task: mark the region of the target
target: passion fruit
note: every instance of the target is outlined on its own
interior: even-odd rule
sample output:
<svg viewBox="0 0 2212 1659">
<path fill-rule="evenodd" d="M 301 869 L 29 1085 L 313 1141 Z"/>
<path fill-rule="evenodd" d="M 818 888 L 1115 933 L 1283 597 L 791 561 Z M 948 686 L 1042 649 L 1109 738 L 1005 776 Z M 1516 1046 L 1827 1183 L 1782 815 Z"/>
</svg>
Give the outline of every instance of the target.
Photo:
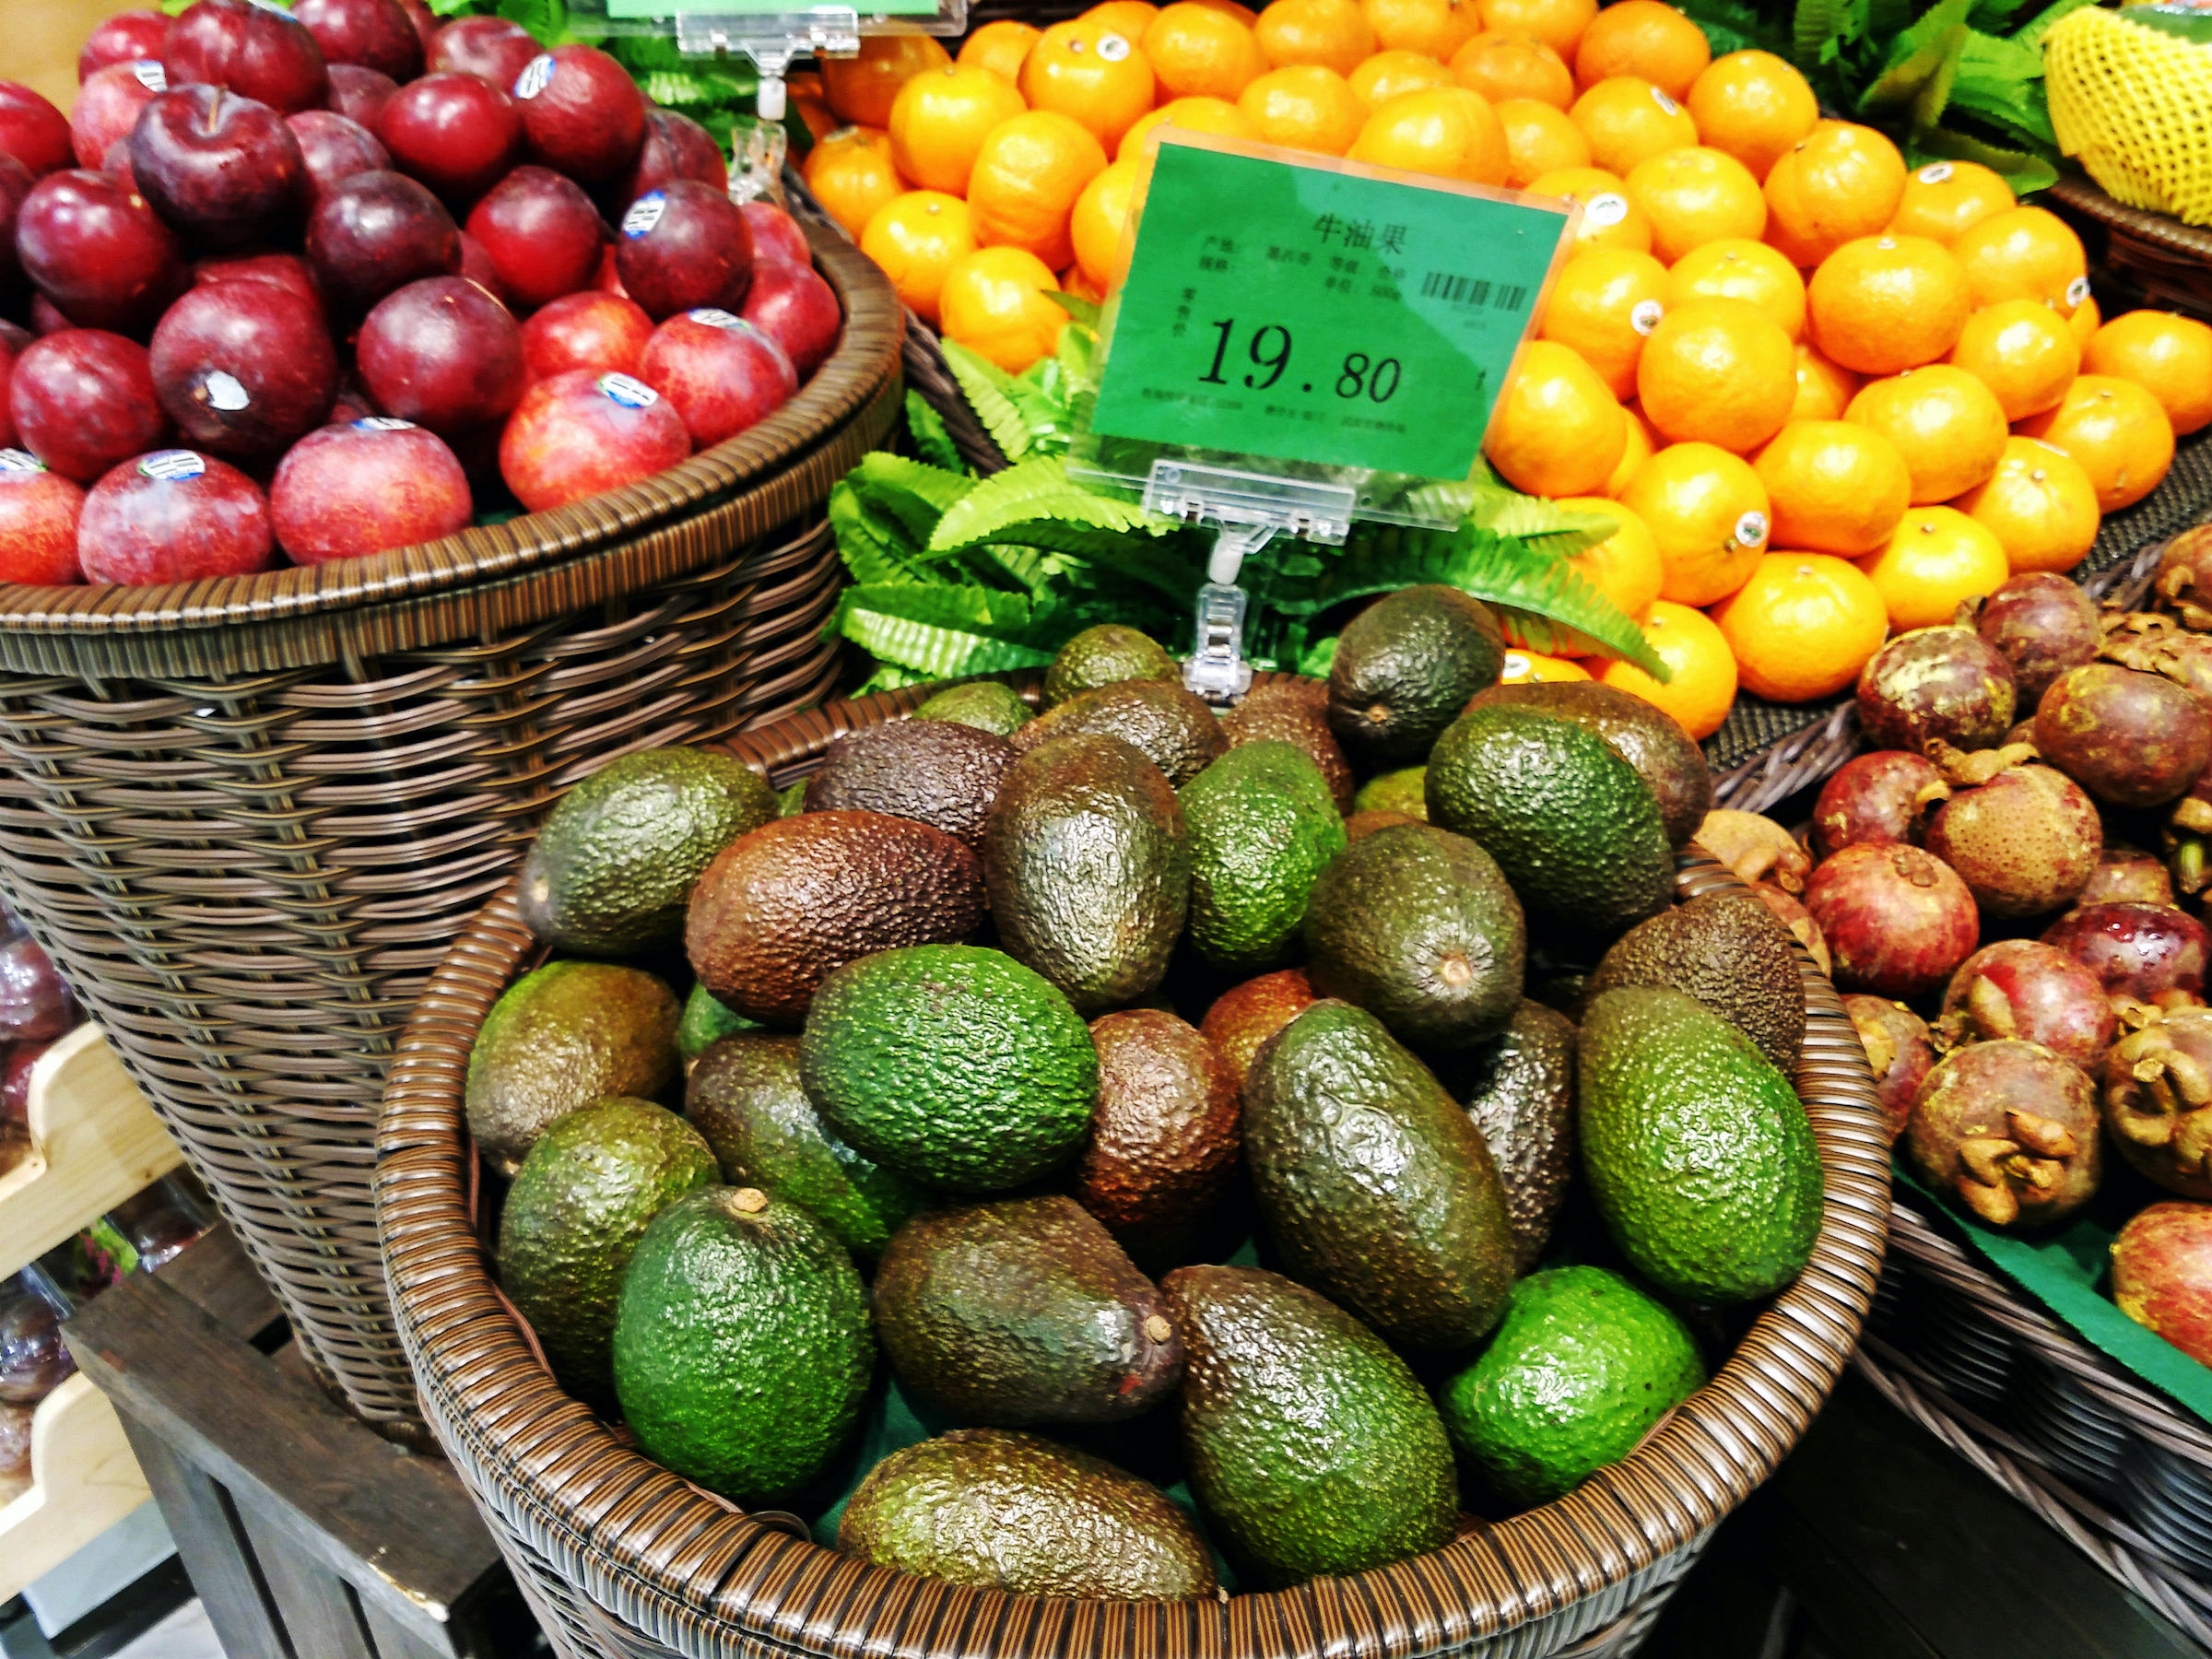
<svg viewBox="0 0 2212 1659">
<path fill-rule="evenodd" d="M 2146 808 L 2171 801 L 2188 790 L 2212 759 L 2212 706 L 2164 677 L 2098 662 L 2066 671 L 2049 689 L 2038 708 L 2034 743 L 2043 758 L 2107 805 Z"/>
<path fill-rule="evenodd" d="M 1914 1098 L 1904 1138 L 1909 1156 L 1923 1179 L 1993 1227 L 2025 1230 L 2058 1222 L 2080 1208 L 2093 1195 L 2100 1171 L 2100 1144 L 2095 1090 L 2087 1074 L 2045 1048 L 2022 1039 L 1976 1043 L 1949 1054 L 1929 1073 Z"/>
<path fill-rule="evenodd" d="M 1911 846 L 1862 844 L 1847 847 L 1815 868 L 1805 895 L 1806 906 L 1826 940 L 1833 959 L 1835 978 L 1841 988 L 1908 999 L 1941 987 L 1976 947 L 1980 923 L 1971 893 L 1958 875 L 1925 850 Z"/>
<path fill-rule="evenodd" d="M 1947 1053 L 1976 1042 L 2018 1039 L 2037 1043 L 2088 1072 L 2094 1072 L 2115 1037 L 2116 1017 L 2098 978 L 2075 959 L 2037 940 L 2004 940 L 1980 949 L 1962 965 L 1950 982 L 1936 1030 L 1938 1042 Z"/>
<path fill-rule="evenodd" d="M 1902 750 L 1878 750 L 1854 757 L 1831 776 L 1819 794 L 1813 814 L 1812 839 L 1815 850 L 1823 859 L 1852 844 L 1923 844 L 1928 818 L 1951 794 L 1936 765 L 1923 755 Z"/>
<path fill-rule="evenodd" d="M 2036 915 L 2065 907 L 2077 898 L 2093 871 L 2102 844 L 2101 822 L 2095 806 L 2078 784 L 2048 766 L 2014 766 L 1946 801 L 1927 826 L 1926 848 L 1960 876 L 1985 914 L 2005 919 Z"/>
<path fill-rule="evenodd" d="M 2099 610 L 2080 586 L 2065 577 L 2047 571 L 2014 576 L 1983 599 L 1968 603 L 1979 636 L 2005 657 L 2014 672 L 2018 709 L 2032 712 L 2050 685 L 2065 670 L 2095 660 L 2101 642 Z"/>
<path fill-rule="evenodd" d="M 2101 1082 L 2104 1122 L 2124 1159 L 2147 1178 L 2183 1197 L 2212 1200 L 2212 1008 L 2182 1008 L 2167 1014 L 2113 1043 L 2104 1062 Z"/>
</svg>

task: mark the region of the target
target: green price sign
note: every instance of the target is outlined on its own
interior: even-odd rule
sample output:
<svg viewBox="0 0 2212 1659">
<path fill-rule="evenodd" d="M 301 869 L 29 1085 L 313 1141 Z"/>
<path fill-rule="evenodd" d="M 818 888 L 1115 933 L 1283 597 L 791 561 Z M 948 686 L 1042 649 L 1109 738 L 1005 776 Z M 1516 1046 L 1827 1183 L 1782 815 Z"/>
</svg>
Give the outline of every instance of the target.
<svg viewBox="0 0 2212 1659">
<path fill-rule="evenodd" d="M 735 18 L 764 17 L 781 18 L 802 17 L 810 9 L 799 0 L 605 0 L 603 14 L 610 19 L 630 20 L 669 18 L 679 15 Z M 927 17 L 940 14 L 943 0 L 866 0 L 865 4 L 852 8 L 863 16 Z M 593 9 L 588 6 L 570 7 L 573 11 Z"/>
<path fill-rule="evenodd" d="M 1099 435 L 1289 461 L 1447 479 L 1465 478 L 1475 464 L 1496 392 L 1536 309 L 1572 209 L 1277 152 L 1260 156 L 1162 135 L 1090 427 Z"/>
</svg>

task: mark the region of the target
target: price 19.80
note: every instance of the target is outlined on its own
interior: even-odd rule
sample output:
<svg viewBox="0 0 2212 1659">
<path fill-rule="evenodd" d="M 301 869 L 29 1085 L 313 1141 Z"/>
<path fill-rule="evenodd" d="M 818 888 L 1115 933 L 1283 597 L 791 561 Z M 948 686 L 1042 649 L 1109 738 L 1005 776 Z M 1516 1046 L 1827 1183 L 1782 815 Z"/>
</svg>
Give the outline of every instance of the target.
<svg viewBox="0 0 2212 1659">
<path fill-rule="evenodd" d="M 1366 353 L 1347 352 L 1335 376 L 1334 391 L 1343 399 L 1365 398 L 1377 405 L 1387 403 L 1399 388 L 1403 370 L 1396 358 L 1371 359 Z M 1244 387 L 1262 393 L 1275 388 L 1290 368 L 1293 350 L 1291 333 L 1282 324 L 1264 324 L 1253 329 L 1246 341 L 1244 355 L 1253 368 L 1238 376 Z M 1238 325 L 1234 318 L 1224 318 L 1210 324 L 1217 331 L 1210 365 L 1199 383 L 1226 385 L 1238 366 L 1230 354 Z M 1300 382 L 1299 390 L 1310 394 L 1317 389 L 1312 382 Z"/>
</svg>

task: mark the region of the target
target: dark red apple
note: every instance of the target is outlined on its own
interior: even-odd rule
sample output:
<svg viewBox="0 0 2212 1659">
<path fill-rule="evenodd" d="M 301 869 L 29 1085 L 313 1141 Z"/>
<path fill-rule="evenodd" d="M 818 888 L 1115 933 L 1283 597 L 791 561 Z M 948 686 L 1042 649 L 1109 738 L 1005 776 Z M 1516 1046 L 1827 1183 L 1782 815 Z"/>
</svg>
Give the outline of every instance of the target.
<svg viewBox="0 0 2212 1659">
<path fill-rule="evenodd" d="M 79 525 L 78 559 L 88 581 L 142 585 L 248 574 L 269 568 L 273 546 L 267 506 L 260 489 L 244 474 L 220 461 L 191 451 L 171 449 L 146 455 L 113 468 L 88 492 Z"/>
<path fill-rule="evenodd" d="M 306 239 L 308 259 L 334 311 L 348 315 L 359 313 L 395 288 L 424 277 L 458 272 L 461 259 L 460 233 L 448 211 L 424 185 L 395 171 L 357 174 L 324 194 L 310 217 Z"/>
<path fill-rule="evenodd" d="M 80 88 L 71 115 L 72 148 L 80 168 L 101 169 L 116 143 L 127 140 L 145 107 L 170 88 L 162 64 L 152 60 L 138 60 L 125 64 L 111 65 L 100 70 Z"/>
<path fill-rule="evenodd" d="M 194 288 L 171 308 L 154 332 L 150 356 L 156 394 L 187 441 L 228 457 L 272 457 L 322 424 L 335 394 L 339 363 L 319 303 L 278 284 L 249 281 L 210 284 Z"/>
<path fill-rule="evenodd" d="M 787 354 L 765 331 L 724 310 L 700 309 L 667 319 L 654 331 L 640 359 L 638 377 L 662 394 L 681 417 L 695 449 L 703 449 L 742 432 L 781 406 L 797 389 L 798 377 Z"/>
<path fill-rule="evenodd" d="M 2212 1205 L 2170 1201 L 2147 1206 L 2125 1225 L 2111 1245 L 2112 1297 L 2123 1312 L 2203 1364 L 2212 1365 Z"/>
<path fill-rule="evenodd" d="M 161 56 L 171 85 L 201 83 L 221 86 L 288 114 L 327 103 L 328 81 L 325 59 L 312 34 L 288 12 L 242 0 L 198 0 L 171 20 Z"/>
<path fill-rule="evenodd" d="M 532 59 L 512 86 L 521 112 L 525 143 L 531 159 L 589 185 L 618 177 L 635 163 L 645 137 L 647 106 L 644 97 L 626 69 L 607 53 L 587 45 L 568 44 Z"/>
<path fill-rule="evenodd" d="M 40 336 L 72 329 L 77 326 L 62 312 L 41 293 L 33 292 L 29 310 L 32 333 Z"/>
<path fill-rule="evenodd" d="M 373 132 L 379 113 L 383 105 L 397 89 L 397 84 L 391 77 L 360 65 L 338 65 L 330 66 L 328 109 Z"/>
<path fill-rule="evenodd" d="M 131 137 L 131 169 L 140 194 L 179 233 L 206 247 L 232 247 L 270 241 L 292 228 L 307 202 L 307 171 L 300 147 L 287 120 L 269 106 L 215 87 L 189 86 L 158 95 L 142 112 Z"/>
<path fill-rule="evenodd" d="M 42 178 L 20 205 L 16 247 L 25 273 L 58 310 L 76 325 L 128 331 L 149 325 L 184 285 L 185 274 L 176 238 L 143 198 L 96 171 L 66 171 Z"/>
<path fill-rule="evenodd" d="M 276 540 L 297 564 L 359 557 L 448 536 L 467 525 L 473 515 L 471 494 L 462 467 L 446 443 L 429 430 L 404 420 L 375 417 L 344 425 L 326 426 L 299 441 L 279 464 L 270 488 L 270 510 Z"/>
<path fill-rule="evenodd" d="M 500 288 L 520 309 L 527 312 L 584 288 L 597 268 L 602 242 L 602 222 L 589 196 L 572 180 L 544 167 L 526 165 L 514 169 L 477 204 L 466 223 L 466 231 L 482 246 L 499 276 Z"/>
<path fill-rule="evenodd" d="M 481 243 L 465 230 L 460 235 L 462 256 L 459 275 L 483 288 L 511 310 L 514 308 L 501 280 L 498 270 Z"/>
<path fill-rule="evenodd" d="M 82 581 L 77 563 L 77 526 L 84 498 L 83 488 L 20 449 L 0 449 L 0 581 L 29 584 L 67 584 Z"/>
<path fill-rule="evenodd" d="M 757 198 L 739 205 L 753 234 L 756 267 L 771 262 L 812 267 L 812 251 L 802 229 L 787 212 L 764 199 Z"/>
<path fill-rule="evenodd" d="M 11 157 L 0 156 L 0 305 L 18 296 L 24 281 L 15 249 L 15 229 L 21 205 L 36 182 L 27 168 Z"/>
<path fill-rule="evenodd" d="M 307 111 L 288 117 L 288 124 L 300 149 L 311 206 L 342 181 L 359 172 L 391 171 L 390 154 L 372 134 L 356 121 L 329 111 Z"/>
<path fill-rule="evenodd" d="M 617 269 L 624 288 L 656 322 L 684 311 L 710 306 L 736 312 L 743 304 L 753 273 L 752 235 L 742 214 L 724 194 L 695 182 L 678 181 L 639 198 L 623 213 L 615 243 Z"/>
<path fill-rule="evenodd" d="M 639 197 L 678 179 L 699 182 L 727 193 L 727 164 L 719 146 L 701 124 L 676 112 L 655 108 L 648 110 L 644 141 L 636 161 L 611 196 L 610 206 L 616 215 Z"/>
<path fill-rule="evenodd" d="M 26 934 L 0 944 L 0 1037 L 11 1041 L 52 1040 L 72 1028 L 81 1018 L 74 998 L 45 951 Z"/>
<path fill-rule="evenodd" d="M 442 435 L 461 432 L 500 418 L 515 407 L 525 382 L 519 327 L 512 314 L 483 288 L 459 276 L 437 276 L 408 284 L 380 301 L 364 322 L 357 342 L 357 359 L 363 384 L 382 413 L 411 420 Z"/>
<path fill-rule="evenodd" d="M 506 173 L 520 155 L 521 124 L 513 101 L 499 88 L 471 74 L 432 74 L 401 88 L 380 111 L 375 133 L 393 156 L 397 170 L 421 181 L 456 209 L 465 208 Z"/>
<path fill-rule="evenodd" d="M 353 65 L 374 69 L 403 83 L 422 73 L 425 52 L 411 19 L 398 0 L 296 0 L 292 13 L 316 40 L 327 65 Z"/>
<path fill-rule="evenodd" d="M 19 344 L 13 340 L 0 341 L 0 448 L 15 449 L 19 443 L 9 402 L 15 363 L 21 351 L 31 343 L 28 336 Z"/>
<path fill-rule="evenodd" d="M 78 55 L 77 71 L 80 85 L 100 69 L 112 65 L 161 58 L 170 18 L 155 9 L 124 11 L 101 21 L 88 33 Z"/>
<path fill-rule="evenodd" d="M 414 29 L 426 65 L 434 40 L 441 22 L 423 0 L 399 0 Z"/>
<path fill-rule="evenodd" d="M 0 80 L 0 154 L 14 157 L 37 177 L 69 166 L 73 151 L 69 123 L 49 100 L 29 86 L 11 80 Z"/>
<path fill-rule="evenodd" d="M 192 269 L 194 287 L 245 281 L 274 283 L 312 302 L 319 309 L 323 306 L 322 293 L 311 268 L 300 255 L 287 253 L 254 253 L 206 259 L 197 262 Z"/>
<path fill-rule="evenodd" d="M 10 406 L 19 442 L 57 472 L 88 485 L 118 463 L 160 444 L 169 433 L 169 422 L 157 398 L 147 348 L 121 335 L 100 330 L 72 329 L 41 337 L 19 355 L 10 380 Z"/>
<path fill-rule="evenodd" d="M 508 421 L 500 447 L 500 470 L 512 493 L 530 512 L 545 511 L 647 477 L 686 460 L 692 449 L 681 417 L 649 386 L 629 375 L 578 371 L 533 383 Z"/>
<path fill-rule="evenodd" d="M 628 298 L 628 292 L 622 283 L 618 266 L 615 246 L 611 243 L 604 250 L 598 272 L 593 285 L 598 290 Z"/>
<path fill-rule="evenodd" d="M 512 88 L 525 66 L 540 53 L 538 43 L 522 26 L 503 18 L 486 16 L 454 18 L 438 29 L 429 52 L 429 67 L 433 72 L 456 72 L 475 74 L 502 88 Z"/>
<path fill-rule="evenodd" d="M 386 419 L 390 418 L 377 416 L 365 392 L 349 381 L 342 384 L 330 413 L 330 424 L 349 424 L 357 420 L 367 418 Z"/>
<path fill-rule="evenodd" d="M 654 329 L 651 319 L 626 296 L 588 289 L 556 300 L 535 312 L 522 326 L 526 371 L 533 382 L 577 370 L 633 372 Z"/>
<path fill-rule="evenodd" d="M 833 289 L 809 265 L 772 263 L 756 268 L 742 314 L 783 347 L 801 380 L 810 377 L 834 348 L 841 324 L 841 311 Z"/>
<path fill-rule="evenodd" d="M 127 135 L 110 147 L 98 170 L 133 194 L 140 194 L 131 164 L 130 139 Z"/>
</svg>

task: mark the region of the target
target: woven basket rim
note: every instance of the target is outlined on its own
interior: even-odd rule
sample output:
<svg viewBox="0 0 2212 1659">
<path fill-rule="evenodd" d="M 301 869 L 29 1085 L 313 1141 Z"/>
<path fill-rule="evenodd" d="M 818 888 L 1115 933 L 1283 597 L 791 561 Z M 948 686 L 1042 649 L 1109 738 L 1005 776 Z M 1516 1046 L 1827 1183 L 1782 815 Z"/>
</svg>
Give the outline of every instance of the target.
<svg viewBox="0 0 2212 1659">
<path fill-rule="evenodd" d="M 845 317 L 834 351 L 789 401 L 754 427 L 653 477 L 556 509 L 519 515 L 500 524 L 469 527 L 440 540 L 317 565 L 287 567 L 245 576 L 141 586 L 0 584 L 0 634 L 114 635 L 268 623 L 413 599 L 541 570 L 643 534 L 735 495 L 794 463 L 864 408 L 897 370 L 904 327 L 903 312 L 886 277 L 847 241 L 801 218 L 820 271 L 838 297 Z"/>
<path fill-rule="evenodd" d="M 379 1131 L 378 1221 L 400 1332 L 436 1421 L 447 1424 L 490 1485 L 519 1499 L 535 1530 L 558 1534 L 607 1590 L 676 1622 L 770 1638 L 804 1653 L 1091 1652 L 1102 1625 L 1121 1619 L 1116 1646 L 1143 1653 L 1336 1653 L 1329 1630 L 1409 1652 L 1383 1630 L 1419 1621 L 1428 1634 L 1409 1651 L 1436 1652 L 1558 1612 L 1694 1543 L 1770 1475 L 1818 1408 L 1847 1362 L 1879 1276 L 1890 1209 L 1888 1149 L 1863 1049 L 1832 987 L 1799 948 L 1809 1009 L 1798 1085 L 1819 1142 L 1828 1197 L 1810 1264 L 1797 1280 L 1764 1307 L 1713 1376 L 1627 1458 L 1600 1471 L 1564 1499 L 1458 1537 L 1435 1553 L 1359 1574 L 1209 1602 L 1109 1604 L 1058 1601 L 929 1583 L 846 1557 L 746 1517 L 645 1457 L 552 1381 L 499 1296 L 466 1212 L 460 1089 L 477 1023 L 534 944 L 519 922 L 510 885 L 450 948 L 410 1021 L 390 1074 Z M 904 715 L 935 687 L 919 687 L 827 706 L 742 735 L 724 746 L 771 777 L 819 753 L 835 735 Z M 830 1577 L 853 1617 L 834 1629 L 780 1616 L 797 1585 L 824 1597 Z M 1694 846 L 1680 857 L 1682 896 L 1741 886 L 1734 875 Z M 525 1465 L 557 1446 L 573 1472 L 554 1482 Z M 942 1617 L 924 1619 L 911 1605 L 940 1599 Z"/>
<path fill-rule="evenodd" d="M 2050 185 L 2048 194 L 2070 207 L 2100 223 L 2167 251 L 2212 264 L 2212 230 L 2192 226 L 2170 215 L 2124 205 L 2089 179 L 2068 176 Z"/>
</svg>

